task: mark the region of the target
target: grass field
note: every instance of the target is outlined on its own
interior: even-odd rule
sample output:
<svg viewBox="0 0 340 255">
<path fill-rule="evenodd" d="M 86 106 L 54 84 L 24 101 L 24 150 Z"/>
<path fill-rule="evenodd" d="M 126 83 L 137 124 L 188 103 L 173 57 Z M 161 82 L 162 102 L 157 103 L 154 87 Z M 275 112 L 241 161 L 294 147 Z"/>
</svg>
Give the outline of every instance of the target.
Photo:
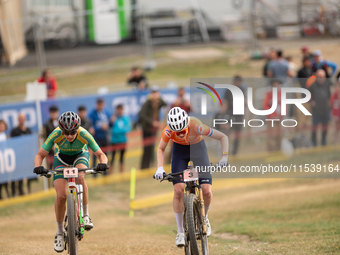
<svg viewBox="0 0 340 255">
<path fill-rule="evenodd" d="M 234 179 L 215 178 L 213 188 L 214 197 L 209 216 L 213 229 L 213 233 L 209 240 L 210 254 L 240 254 L 340 254 L 340 223 L 338 219 L 340 199 L 340 179 L 304 178 L 306 179 L 270 179 L 266 178 Z M 163 201 L 163 205 L 136 211 L 133 219 L 129 218 L 129 182 L 113 184 L 90 188 L 90 213 L 96 228 L 86 233 L 84 240 L 80 244 L 80 254 L 184 254 L 183 250 L 176 248 L 174 244 L 176 225 L 170 200 Z M 23 254 L 55 254 L 52 247 L 56 228 L 53 206 L 55 197 L 0 208 L 0 255 Z M 303 151 L 289 158 L 283 156 L 262 153 L 249 155 L 242 158 L 231 157 L 232 165 L 256 165 L 270 161 L 272 165 L 282 164 L 327 163 L 339 164 L 337 147 L 329 147 Z M 136 200 L 173 192 L 171 183 L 159 183 L 150 177 L 137 180 Z M 131 157 L 128 161 L 129 167 L 138 164 L 139 157 Z M 42 178 L 34 186 L 35 191 L 42 188 Z M 228 175 L 216 175 L 215 177 L 227 177 Z"/>
<path fill-rule="evenodd" d="M 213 228 L 213 233 L 209 240 L 210 254 L 339 254 L 340 225 L 338 217 L 340 181 L 336 179 L 298 179 L 282 180 L 271 183 L 263 183 L 258 179 L 259 184 L 255 184 L 231 188 L 225 187 L 214 192 L 213 204 L 209 213 L 209 217 Z M 128 218 L 129 190 L 129 183 L 123 183 L 90 189 L 90 211 L 95 227 L 91 232 L 86 232 L 84 239 L 80 244 L 80 254 L 184 254 L 183 250 L 176 248 L 174 244 L 175 235 L 172 231 L 176 228 L 171 202 L 167 205 L 136 211 L 134 219 Z M 0 254 L 55 254 L 52 246 L 55 233 L 55 222 L 53 208 L 54 198 L 42 200 L 0 209 Z M 137 197 L 142 197 L 157 193 L 168 192 L 172 190 L 171 183 L 159 183 L 149 178 L 138 181 L 137 186 Z M 233 180 L 242 184 L 242 179 Z"/>
</svg>

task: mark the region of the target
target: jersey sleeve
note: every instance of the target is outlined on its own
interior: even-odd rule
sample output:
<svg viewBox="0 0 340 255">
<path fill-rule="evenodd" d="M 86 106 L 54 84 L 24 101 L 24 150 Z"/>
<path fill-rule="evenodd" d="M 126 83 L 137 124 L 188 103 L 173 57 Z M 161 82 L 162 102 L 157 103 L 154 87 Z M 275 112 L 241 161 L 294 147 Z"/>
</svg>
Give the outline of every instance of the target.
<svg viewBox="0 0 340 255">
<path fill-rule="evenodd" d="M 166 127 L 166 129 L 165 127 L 162 133 L 162 141 L 166 143 L 168 143 L 171 138 L 172 133 L 170 129 L 168 128 L 170 127 Z"/>
<path fill-rule="evenodd" d="M 43 149 L 49 152 L 52 148 L 54 144 L 56 139 L 61 136 L 62 132 L 61 130 L 57 129 L 55 129 L 47 138 L 42 146 Z"/>
<path fill-rule="evenodd" d="M 210 137 L 213 133 L 213 129 L 206 125 L 202 123 L 199 119 L 190 117 L 190 126 L 192 127 L 189 131 L 194 133 L 189 135 L 201 135 L 208 136 Z"/>
<path fill-rule="evenodd" d="M 80 136 L 87 141 L 87 143 L 90 149 L 94 152 L 98 151 L 99 147 L 97 143 L 93 137 L 88 131 L 84 129 L 80 132 Z"/>
</svg>

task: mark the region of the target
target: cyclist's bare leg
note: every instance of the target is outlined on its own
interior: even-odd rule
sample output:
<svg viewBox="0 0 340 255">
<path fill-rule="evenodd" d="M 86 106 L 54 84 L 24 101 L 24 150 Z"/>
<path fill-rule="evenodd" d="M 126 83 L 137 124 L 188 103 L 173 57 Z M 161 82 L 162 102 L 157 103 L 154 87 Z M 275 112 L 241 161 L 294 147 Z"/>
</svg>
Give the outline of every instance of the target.
<svg viewBox="0 0 340 255">
<path fill-rule="evenodd" d="M 204 199 L 205 213 L 206 220 L 207 234 L 208 238 L 211 234 L 211 227 L 210 223 L 208 219 L 208 213 L 210 206 L 212 198 L 211 184 L 202 184 L 203 198 Z"/>
<path fill-rule="evenodd" d="M 211 203 L 212 197 L 211 185 L 209 184 L 202 184 L 202 188 L 203 194 L 204 204 L 207 211 L 207 207 L 208 209 Z"/>
<path fill-rule="evenodd" d="M 56 179 L 54 182 L 55 189 L 57 194 L 57 197 L 55 201 L 55 207 L 56 221 L 59 222 L 63 222 L 65 214 L 66 208 L 66 202 L 68 191 L 68 184 L 66 180 L 64 179 Z"/>
<path fill-rule="evenodd" d="M 78 177 L 76 180 L 77 185 L 78 184 L 81 184 L 83 187 L 83 202 L 84 208 L 88 203 L 88 188 L 85 179 L 85 172 L 79 172 Z M 77 164 L 75 167 L 80 169 L 85 168 L 87 168 L 87 166 L 83 164 L 79 163 L 81 164 Z"/>
<path fill-rule="evenodd" d="M 174 211 L 176 220 L 178 233 L 177 232 L 176 241 L 176 246 L 181 247 L 185 244 L 184 235 L 183 219 L 184 213 L 184 194 L 185 184 L 183 183 L 178 183 L 174 185 L 174 189 L 173 206 Z"/>
<path fill-rule="evenodd" d="M 85 230 L 89 230 L 93 228 L 93 224 L 91 219 L 89 215 L 88 198 L 88 188 L 85 179 L 85 172 L 79 172 L 78 177 L 76 180 L 77 185 L 78 184 L 81 184 L 83 187 L 83 217 Z M 80 169 L 83 168 L 87 168 L 87 166 L 83 164 L 79 163 L 81 164 L 77 164 L 75 167 Z"/>
<path fill-rule="evenodd" d="M 180 213 L 184 212 L 184 194 L 185 184 L 183 183 L 178 183 L 173 186 L 174 188 L 173 206 L 174 212 L 176 213 Z"/>
</svg>

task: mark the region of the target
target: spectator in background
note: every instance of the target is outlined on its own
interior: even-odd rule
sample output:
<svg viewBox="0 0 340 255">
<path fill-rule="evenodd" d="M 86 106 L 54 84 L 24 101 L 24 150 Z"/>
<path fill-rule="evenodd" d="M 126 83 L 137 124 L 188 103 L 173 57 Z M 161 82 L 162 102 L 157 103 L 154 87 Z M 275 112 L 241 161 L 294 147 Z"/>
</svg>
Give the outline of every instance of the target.
<svg viewBox="0 0 340 255">
<path fill-rule="evenodd" d="M 161 97 L 161 95 L 157 86 L 153 86 L 150 93 L 148 98 L 142 106 L 141 110 L 139 114 L 140 116 L 140 120 L 143 132 L 143 153 L 141 165 L 141 169 L 145 169 L 150 167 L 150 165 L 153 160 L 154 152 L 155 138 L 157 131 L 161 125 L 159 121 L 160 119 L 160 109 L 167 105 Z"/>
<path fill-rule="evenodd" d="M 322 53 L 320 50 L 315 50 L 314 52 L 314 56 L 312 64 L 312 69 L 315 74 L 317 71 L 317 70 L 321 69 L 325 71 L 326 78 L 330 78 L 330 77 L 334 76 L 335 73 L 337 69 L 338 65 L 334 62 L 327 60 L 323 60 L 322 55 L 321 57 Z M 332 69 L 331 73 L 329 69 L 330 68 Z"/>
<path fill-rule="evenodd" d="M 82 105 L 78 107 L 78 114 L 81 120 L 81 126 L 91 133 L 92 134 L 94 134 L 94 130 L 93 130 L 91 121 L 88 117 L 87 119 L 87 112 L 86 107 Z"/>
<path fill-rule="evenodd" d="M 273 79 L 272 78 L 271 83 L 272 88 L 277 88 L 277 98 L 278 102 L 277 107 L 275 112 L 274 112 L 265 118 L 268 119 L 272 119 L 281 120 L 279 121 L 270 121 L 268 125 L 267 140 L 267 145 L 268 151 L 277 151 L 281 149 L 281 141 L 282 137 L 281 132 L 281 122 L 282 118 L 281 113 L 281 87 L 282 81 L 279 79 Z M 263 110 L 267 110 L 271 108 L 273 103 L 273 91 L 271 90 L 265 94 L 265 96 L 263 104 Z"/>
<path fill-rule="evenodd" d="M 142 73 L 141 69 L 138 67 L 133 67 L 130 72 L 128 80 L 128 84 L 133 85 L 138 89 L 141 90 L 146 90 L 148 87 L 147 79 L 146 78 Z"/>
<path fill-rule="evenodd" d="M 309 58 L 308 56 L 303 58 L 303 63 L 302 61 L 303 66 L 298 72 L 297 77 L 301 87 L 304 88 L 306 88 L 306 85 L 307 79 L 313 75 L 312 65 L 310 57 Z"/>
<path fill-rule="evenodd" d="M 46 140 L 48 136 L 52 133 L 54 129 L 58 127 L 58 123 L 59 111 L 57 106 L 51 106 L 49 109 L 49 113 L 50 117 L 45 123 L 43 127 L 43 134 L 44 140 Z M 54 160 L 54 146 L 50 152 L 49 152 L 48 156 L 48 160 L 49 168 L 51 169 L 53 168 Z M 49 185 L 50 187 L 50 182 Z"/>
<path fill-rule="evenodd" d="M 19 112 L 18 119 L 18 126 L 11 131 L 11 137 L 15 137 L 23 135 L 31 134 L 32 133 L 30 129 L 27 127 L 26 126 L 26 117 L 24 114 L 20 113 Z M 19 180 L 18 183 L 19 196 L 20 195 L 24 195 L 23 188 L 23 180 Z M 12 192 L 12 193 L 13 198 L 16 194 L 16 187 L 15 182 L 14 180 L 11 184 Z"/>
<path fill-rule="evenodd" d="M 312 120 L 313 118 L 312 125 L 313 123 L 312 130 L 312 142 L 314 146 L 317 146 L 317 129 L 319 124 L 322 124 L 322 145 L 326 145 L 326 139 L 328 128 L 328 123 L 330 119 L 330 98 L 331 94 L 330 89 L 331 84 L 329 79 L 326 79 L 326 73 L 323 69 L 319 69 L 316 73 L 316 79 L 314 83 L 309 87 L 311 94 L 311 100 L 310 102 L 312 110 Z"/>
<path fill-rule="evenodd" d="M 16 128 L 12 129 L 11 133 L 11 137 L 14 137 L 23 135 L 30 134 L 32 133 L 30 129 L 27 127 L 26 126 L 26 116 L 24 114 L 20 113 L 19 112 L 18 119 L 18 126 Z"/>
<path fill-rule="evenodd" d="M 263 75 L 264 77 L 268 77 L 268 67 L 270 62 L 277 59 L 277 54 L 274 48 L 271 48 L 269 54 L 267 61 L 263 69 Z"/>
<path fill-rule="evenodd" d="M 288 63 L 289 69 L 293 77 L 295 77 L 296 72 L 297 74 L 298 69 L 297 65 L 293 62 L 293 60 L 292 56 L 287 56 L 286 59 Z"/>
<path fill-rule="evenodd" d="M 7 139 L 6 133 L 5 133 L 7 129 L 7 125 L 5 121 L 1 119 L 0 120 L 0 142 L 6 141 Z"/>
<path fill-rule="evenodd" d="M 221 119 L 226 120 L 229 122 L 225 124 L 216 125 L 215 129 L 229 136 L 230 129 L 230 125 L 231 115 L 230 116 L 227 112 L 227 104 L 225 103 L 223 103 L 220 109 L 220 111 L 215 114 L 213 119 Z"/>
<path fill-rule="evenodd" d="M 233 101 L 234 99 L 232 94 L 230 90 L 228 88 L 225 92 L 224 97 L 224 102 L 226 106 L 226 114 L 230 116 L 231 116 L 233 122 L 238 122 L 236 123 L 242 122 L 244 116 L 240 115 L 233 115 Z M 235 133 L 234 134 L 234 140 L 232 152 L 232 155 L 236 155 L 238 151 L 241 132 L 241 130 L 243 126 L 242 124 L 234 124 L 232 128 L 232 129 Z M 235 75 L 233 81 L 233 85 L 234 85 L 241 89 L 244 95 L 246 95 L 246 93 L 247 87 L 243 84 L 243 80 L 241 76 L 237 75 Z M 245 103 L 246 105 L 246 101 L 245 99 Z"/>
<path fill-rule="evenodd" d="M 287 81 L 288 77 L 293 77 L 293 73 L 290 71 L 288 61 L 285 59 L 284 59 L 282 50 L 278 50 L 277 53 L 277 59 L 270 62 L 268 66 L 268 77 L 271 78 L 280 79 L 282 83 L 285 83 Z"/>
<path fill-rule="evenodd" d="M 330 99 L 330 103 L 332 115 L 332 119 L 333 119 L 335 124 L 335 128 L 334 143 L 337 144 L 338 142 L 340 127 L 340 83 L 338 79 L 336 82 L 336 86 L 332 94 Z"/>
<path fill-rule="evenodd" d="M 42 73 L 41 77 L 38 80 L 39 83 L 45 83 L 47 87 L 47 95 L 50 99 L 54 98 L 58 89 L 58 85 L 56 79 L 51 75 L 51 71 L 49 69 L 45 69 Z"/>
<path fill-rule="evenodd" d="M 315 81 L 311 81 L 313 73 L 311 65 L 311 61 L 310 57 L 307 56 L 303 58 L 302 63 L 303 67 L 299 70 L 297 75 L 298 81 L 301 87 L 304 88 L 308 89 L 308 87 Z M 295 117 L 299 124 L 297 128 L 300 131 L 302 131 L 310 126 L 311 121 L 309 116 L 304 115 L 301 111 L 295 111 Z M 311 111 L 310 104 L 306 102 L 305 106 L 308 111 Z M 295 95 L 297 98 L 301 98 L 303 96 L 299 93 Z"/>
<path fill-rule="evenodd" d="M 306 46 L 302 46 L 301 49 L 301 51 L 303 58 L 307 57 L 311 59 L 315 56 L 311 53 L 310 52 L 308 47 Z"/>
<path fill-rule="evenodd" d="M 1 119 L 0 120 L 0 143 L 6 141 L 7 139 L 6 133 L 5 132 L 7 129 L 7 125 L 5 121 Z M 7 182 L 3 182 L 5 183 L 0 183 L 0 200 L 3 199 L 2 194 L 2 187 L 4 187 L 7 195 L 7 198 L 10 197 L 9 191 L 8 190 L 8 186 Z"/>
<path fill-rule="evenodd" d="M 171 106 L 171 108 L 175 107 L 179 107 L 184 110 L 189 114 L 189 113 L 191 110 L 190 106 L 190 102 L 189 100 L 185 98 L 186 92 L 184 88 L 182 87 L 178 89 L 178 96 L 174 103 Z"/>
<path fill-rule="evenodd" d="M 100 98 L 98 98 L 96 104 L 96 109 L 95 109 L 90 113 L 89 118 L 91 121 L 94 130 L 94 134 L 93 136 L 97 143 L 101 149 L 104 147 L 108 146 L 108 141 L 107 137 L 109 129 L 110 123 L 110 113 L 105 108 L 105 103 L 104 99 Z M 96 157 L 97 156 L 93 155 L 93 167 L 97 166 L 96 165 Z M 105 149 L 103 150 L 106 155 L 107 155 L 107 153 Z"/>
<path fill-rule="evenodd" d="M 120 151 L 119 170 L 121 174 L 124 170 L 124 155 L 126 147 L 127 139 L 127 133 L 131 131 L 131 123 L 130 119 L 128 115 L 123 115 L 123 110 L 124 112 L 123 106 L 124 105 L 121 104 L 117 105 L 115 114 L 111 117 L 112 128 L 111 131 L 111 145 L 113 146 L 112 153 L 112 157 L 111 161 L 112 171 L 113 173 L 114 165 L 114 159 L 116 152 L 116 151 Z"/>
<path fill-rule="evenodd" d="M 46 140 L 48 136 L 52 133 L 55 128 L 58 127 L 58 123 L 59 111 L 57 106 L 52 106 L 49 108 L 49 112 L 50 118 L 45 122 L 44 127 L 44 139 Z"/>
</svg>

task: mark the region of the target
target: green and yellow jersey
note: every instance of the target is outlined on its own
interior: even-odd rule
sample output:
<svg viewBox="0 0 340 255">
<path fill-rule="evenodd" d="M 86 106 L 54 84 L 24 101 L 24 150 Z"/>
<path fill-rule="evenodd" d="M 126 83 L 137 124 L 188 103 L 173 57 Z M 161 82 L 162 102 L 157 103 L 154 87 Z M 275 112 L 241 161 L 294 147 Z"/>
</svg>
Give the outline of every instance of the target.
<svg viewBox="0 0 340 255">
<path fill-rule="evenodd" d="M 48 152 L 52 149 L 52 148 L 55 143 L 55 154 L 59 152 L 63 154 L 70 155 L 76 155 L 82 152 L 88 151 L 88 147 L 94 152 L 98 151 L 99 147 L 93 137 L 85 128 L 79 127 L 76 138 L 73 142 L 68 142 L 63 133 L 61 129 L 58 126 L 48 137 L 44 143 L 42 148 Z"/>
</svg>

